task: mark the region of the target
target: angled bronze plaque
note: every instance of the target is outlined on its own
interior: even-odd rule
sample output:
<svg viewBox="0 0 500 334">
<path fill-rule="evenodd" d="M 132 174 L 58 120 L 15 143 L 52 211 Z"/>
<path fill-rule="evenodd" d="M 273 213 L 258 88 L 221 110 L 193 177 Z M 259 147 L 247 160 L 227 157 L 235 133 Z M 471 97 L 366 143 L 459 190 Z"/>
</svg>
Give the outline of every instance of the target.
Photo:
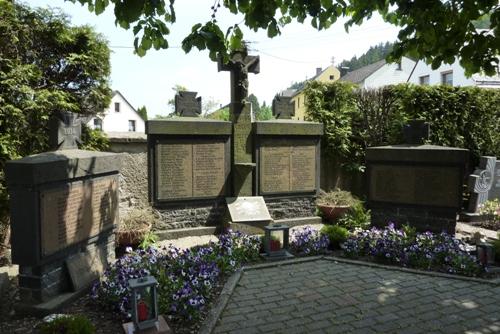
<svg viewBox="0 0 500 334">
<path fill-rule="evenodd" d="M 250 197 L 246 197 L 226 198 L 226 200 L 230 215 L 233 223 L 243 222 L 262 221 L 271 221 L 272 219 L 270 215 L 266 205 L 263 197 L 259 196 L 254 196 Z"/>
</svg>

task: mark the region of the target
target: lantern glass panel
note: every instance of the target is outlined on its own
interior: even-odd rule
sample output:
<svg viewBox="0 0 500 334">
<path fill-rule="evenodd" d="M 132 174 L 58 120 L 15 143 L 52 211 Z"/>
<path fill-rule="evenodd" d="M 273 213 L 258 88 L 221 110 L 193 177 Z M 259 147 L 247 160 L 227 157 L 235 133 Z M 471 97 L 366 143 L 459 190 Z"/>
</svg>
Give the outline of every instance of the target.
<svg viewBox="0 0 500 334">
<path fill-rule="evenodd" d="M 137 319 L 139 323 L 147 321 L 154 320 L 156 315 L 155 304 L 154 288 L 151 286 L 146 286 L 137 289 L 136 295 Z"/>
<path fill-rule="evenodd" d="M 270 250 L 273 251 L 280 251 L 283 247 L 283 230 L 273 230 L 272 232 L 271 230 Z"/>
</svg>

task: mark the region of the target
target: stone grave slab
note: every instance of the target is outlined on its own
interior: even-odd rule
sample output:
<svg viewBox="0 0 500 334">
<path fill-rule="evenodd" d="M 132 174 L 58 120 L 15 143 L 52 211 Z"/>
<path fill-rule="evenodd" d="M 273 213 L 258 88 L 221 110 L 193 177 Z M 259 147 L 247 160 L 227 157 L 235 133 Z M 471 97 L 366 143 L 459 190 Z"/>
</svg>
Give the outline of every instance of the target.
<svg viewBox="0 0 500 334">
<path fill-rule="evenodd" d="M 482 156 L 478 167 L 474 171 L 468 178 L 468 187 L 471 194 L 468 210 L 472 213 L 478 213 L 481 205 L 485 203 L 489 198 L 489 193 L 493 186 L 494 182 L 496 163 L 496 157 L 486 156 Z"/>
<path fill-rule="evenodd" d="M 83 253 L 78 254 L 66 260 L 66 264 L 74 291 L 78 291 L 87 287 L 99 278 L 106 268 L 107 262 L 107 256 L 97 249 L 96 251 Z"/>
<path fill-rule="evenodd" d="M 226 198 L 227 205 L 231 221 L 231 229 L 240 231 L 249 234 L 263 234 L 263 227 L 268 225 L 273 221 L 262 196 L 254 196 L 252 197 L 236 197 Z"/>
<path fill-rule="evenodd" d="M 489 192 L 488 199 L 489 200 L 499 199 L 500 201 L 500 161 L 498 158 L 496 161 L 495 169 L 493 177 L 493 181 L 492 186 Z"/>
</svg>

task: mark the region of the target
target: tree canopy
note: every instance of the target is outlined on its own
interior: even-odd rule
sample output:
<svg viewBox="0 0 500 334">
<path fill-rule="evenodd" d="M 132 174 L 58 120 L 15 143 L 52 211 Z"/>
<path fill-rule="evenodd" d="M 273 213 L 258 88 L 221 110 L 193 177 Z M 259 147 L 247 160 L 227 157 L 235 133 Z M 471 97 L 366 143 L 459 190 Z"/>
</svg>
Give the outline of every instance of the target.
<svg viewBox="0 0 500 334">
<path fill-rule="evenodd" d="M 191 32 L 182 42 L 182 48 L 188 53 L 194 46 L 200 50 L 208 49 L 213 60 L 220 56 L 227 58 L 231 51 L 241 47 L 244 36 L 238 24 L 222 29 L 217 23 L 217 11 L 222 6 L 228 8 L 231 13 L 244 15 L 242 24 L 255 31 L 266 30 L 269 37 L 276 37 L 284 27 L 294 21 L 302 23 L 307 20 L 318 30 L 328 29 L 341 17 L 347 17 L 346 29 L 359 24 L 368 19 L 375 13 L 379 13 L 386 22 L 400 27 L 398 38 L 388 60 L 396 60 L 406 54 L 426 61 L 436 68 L 442 63 L 453 63 L 457 55 L 467 74 L 483 71 L 488 74 L 496 73 L 500 48 L 500 7 L 497 0 L 472 1 L 468 0 L 430 1 L 395 0 L 386 1 L 344 0 L 215 0 L 212 7 L 206 9 L 212 11 L 212 19 L 204 23 L 198 23 L 193 26 Z M 101 14 L 109 4 L 113 4 L 117 24 L 126 29 L 133 28 L 135 50 L 141 57 L 150 49 L 168 48 L 168 36 L 177 18 L 175 10 L 175 0 L 68 0 L 87 5 L 89 10 Z M 473 23 L 489 13 L 490 17 L 489 27 L 485 30 L 477 30 Z"/>
<path fill-rule="evenodd" d="M 347 71 L 353 71 L 360 68 L 370 64 L 374 63 L 383 59 L 388 55 L 389 55 L 393 47 L 393 43 L 388 42 L 382 43 L 370 47 L 367 52 L 366 52 L 358 58 L 355 56 L 348 60 L 343 60 L 338 67 L 342 71 L 345 67 Z"/>
</svg>

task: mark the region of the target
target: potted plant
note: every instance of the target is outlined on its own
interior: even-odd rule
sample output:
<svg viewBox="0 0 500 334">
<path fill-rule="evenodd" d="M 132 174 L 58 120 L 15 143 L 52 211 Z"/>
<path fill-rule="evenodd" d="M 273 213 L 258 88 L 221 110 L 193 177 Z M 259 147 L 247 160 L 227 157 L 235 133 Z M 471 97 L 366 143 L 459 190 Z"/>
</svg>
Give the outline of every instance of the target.
<svg viewBox="0 0 500 334">
<path fill-rule="evenodd" d="M 133 209 L 121 220 L 116 233 L 116 242 L 118 247 L 123 247 L 130 246 L 135 247 L 139 245 L 148 234 L 150 232 L 152 225 L 155 220 L 155 217 L 153 213 L 150 209 L 140 208 L 142 209 Z"/>
<path fill-rule="evenodd" d="M 323 191 L 320 195 L 317 200 L 317 206 L 321 213 L 324 218 L 331 221 L 335 221 L 341 217 L 353 206 L 360 202 L 359 200 L 352 196 L 350 192 L 341 190 L 336 188 L 335 190 L 327 192 Z"/>
</svg>

